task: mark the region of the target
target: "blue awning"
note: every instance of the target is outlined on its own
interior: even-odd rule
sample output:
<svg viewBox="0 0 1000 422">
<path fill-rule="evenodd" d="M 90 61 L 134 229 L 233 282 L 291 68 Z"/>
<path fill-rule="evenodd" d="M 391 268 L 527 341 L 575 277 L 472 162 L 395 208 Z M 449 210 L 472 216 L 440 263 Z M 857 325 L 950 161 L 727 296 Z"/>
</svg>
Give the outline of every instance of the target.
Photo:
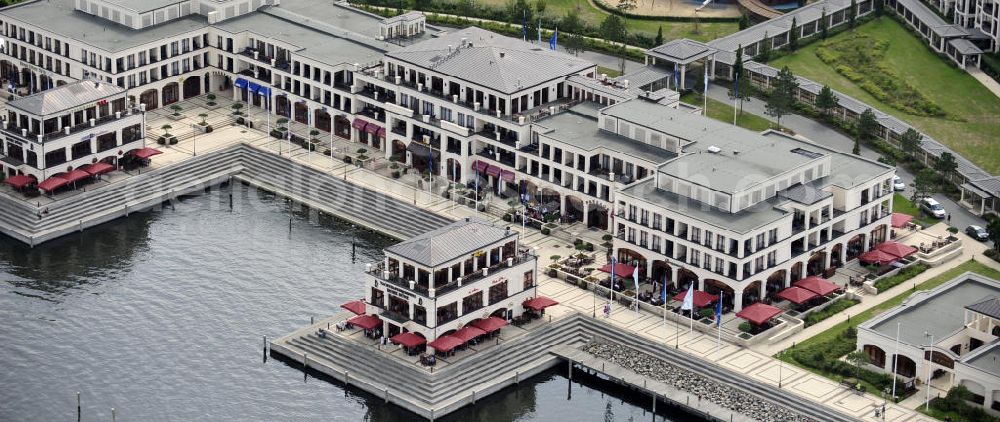
<svg viewBox="0 0 1000 422">
<path fill-rule="evenodd" d="M 257 91 L 260 87 L 260 85 L 256 83 L 251 81 L 252 82 L 248 82 L 248 86 L 247 87 L 250 92 L 254 93 L 258 92 Z"/>
<path fill-rule="evenodd" d="M 240 88 L 246 88 L 248 83 L 248 81 L 242 78 L 237 78 L 234 83 L 234 85 Z"/>
<path fill-rule="evenodd" d="M 260 86 L 257 92 L 260 95 L 270 97 L 272 91 L 270 87 L 262 86 Z"/>
</svg>

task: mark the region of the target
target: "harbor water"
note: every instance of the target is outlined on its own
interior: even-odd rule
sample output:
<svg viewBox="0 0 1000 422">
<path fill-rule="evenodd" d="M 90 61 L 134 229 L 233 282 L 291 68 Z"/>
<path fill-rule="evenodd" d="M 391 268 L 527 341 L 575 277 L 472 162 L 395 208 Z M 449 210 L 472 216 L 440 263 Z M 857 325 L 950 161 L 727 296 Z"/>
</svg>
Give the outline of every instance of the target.
<svg viewBox="0 0 1000 422">
<path fill-rule="evenodd" d="M 381 421 L 413 420 L 414 416 L 364 393 L 326 380 L 307 377 L 296 367 L 264 356 L 264 337 L 275 338 L 308 323 L 311 317 L 337 313 L 339 304 L 362 297 L 363 265 L 380 260 L 381 249 L 395 240 L 301 208 L 273 194 L 237 185 L 214 190 L 32 248 L 0 237 L 0 334 L 4 351 L 0 356 L 0 421 L 48 421 L 76 419 L 80 391 L 82 421 L 110 421 L 113 407 L 118 421 L 264 421 L 268 420 Z M 563 371 L 549 371 L 442 419 L 460 421 L 589 421 L 692 420 L 690 416 L 676 413 L 649 414 L 650 401 L 579 376 L 570 383 Z"/>
</svg>

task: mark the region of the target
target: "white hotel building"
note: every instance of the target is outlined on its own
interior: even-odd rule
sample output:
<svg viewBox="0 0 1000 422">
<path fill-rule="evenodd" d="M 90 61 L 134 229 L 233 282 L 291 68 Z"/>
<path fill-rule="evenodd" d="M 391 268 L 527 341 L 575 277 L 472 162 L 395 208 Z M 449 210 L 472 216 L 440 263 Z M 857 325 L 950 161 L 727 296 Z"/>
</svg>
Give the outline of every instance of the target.
<svg viewBox="0 0 1000 422">
<path fill-rule="evenodd" d="M 639 262 L 642 275 L 659 280 L 666 276 L 676 288 L 691 280 L 707 291 L 727 290 L 727 304 L 737 309 L 802 277 L 842 264 L 888 236 L 893 168 L 776 133 L 758 134 L 693 114 L 667 86 L 671 70 L 653 65 L 614 79 L 599 74 L 594 63 L 540 46 L 473 27 L 445 32 L 426 24 L 420 12 L 385 19 L 337 4 L 318 6 L 312 0 L 33 0 L 0 10 L 5 45 L 0 56 L 0 77 L 34 89 L 90 77 L 126 88 L 130 99 L 154 108 L 210 91 L 221 91 L 330 134 L 364 144 L 388 157 L 465 184 L 479 177 L 491 193 L 490 202 L 505 207 L 505 200 L 526 191 L 539 206 L 616 235 L 615 249 L 621 258 Z"/>
</svg>

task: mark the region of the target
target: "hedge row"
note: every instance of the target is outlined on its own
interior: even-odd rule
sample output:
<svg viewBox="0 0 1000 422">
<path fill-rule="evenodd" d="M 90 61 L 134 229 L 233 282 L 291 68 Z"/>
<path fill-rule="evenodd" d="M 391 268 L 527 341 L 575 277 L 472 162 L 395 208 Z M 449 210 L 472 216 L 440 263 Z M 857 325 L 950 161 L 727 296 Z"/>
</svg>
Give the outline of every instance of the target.
<svg viewBox="0 0 1000 422">
<path fill-rule="evenodd" d="M 902 269 L 895 275 L 883 278 L 875 282 L 874 285 L 880 293 L 892 288 L 916 276 L 930 268 L 926 263 L 918 263 L 909 266 Z"/>
<path fill-rule="evenodd" d="M 819 311 L 812 312 L 806 315 L 805 320 L 805 324 L 807 327 L 815 324 L 841 312 L 842 311 L 858 303 L 858 300 L 843 298 L 845 299 L 840 299 Z"/>
<path fill-rule="evenodd" d="M 696 18 L 692 16 L 659 16 L 635 14 L 620 11 L 615 7 L 606 3 L 601 0 L 593 0 L 593 3 L 600 9 L 608 13 L 624 17 L 630 19 L 647 20 L 677 22 L 737 22 L 741 19 L 738 17 L 708 17 Z"/>
</svg>

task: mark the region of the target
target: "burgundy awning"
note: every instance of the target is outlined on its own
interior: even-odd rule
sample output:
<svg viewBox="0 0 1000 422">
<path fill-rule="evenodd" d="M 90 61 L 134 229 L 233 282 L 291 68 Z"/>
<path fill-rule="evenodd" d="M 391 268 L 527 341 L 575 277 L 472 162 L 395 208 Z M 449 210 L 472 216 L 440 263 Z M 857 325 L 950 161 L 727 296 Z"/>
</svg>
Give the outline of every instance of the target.
<svg viewBox="0 0 1000 422">
<path fill-rule="evenodd" d="M 352 123 L 352 127 L 353 127 L 359 130 L 364 130 L 366 126 L 368 123 L 365 121 L 359 118 L 355 118 Z"/>
<path fill-rule="evenodd" d="M 33 184 L 37 181 L 34 176 L 19 174 L 5 179 L 4 183 L 9 185 L 17 189 L 21 189 L 28 185 Z"/>
<path fill-rule="evenodd" d="M 476 337 L 486 334 L 486 331 L 471 325 L 467 325 L 450 335 L 459 339 L 464 343 L 469 341 Z"/>
<path fill-rule="evenodd" d="M 478 160 L 473 163 L 473 169 L 476 171 L 481 172 L 485 172 L 486 170 L 489 166 L 489 164 L 483 161 L 478 161 Z"/>
<path fill-rule="evenodd" d="M 51 177 L 38 184 L 39 189 L 45 192 L 51 192 L 55 190 L 68 184 L 69 183 L 66 179 L 59 177 Z"/>
<path fill-rule="evenodd" d="M 778 297 L 789 301 L 796 304 L 801 304 L 806 302 L 819 296 L 817 293 L 797 286 L 793 286 L 780 291 L 777 295 Z"/>
<path fill-rule="evenodd" d="M 426 343 L 426 339 L 419 335 L 412 332 L 404 332 L 394 336 L 389 339 L 393 344 L 397 344 L 409 348 L 416 347 L 422 345 Z"/>
<path fill-rule="evenodd" d="M 908 223 L 914 219 L 914 217 L 907 214 L 893 212 L 891 218 L 891 226 L 894 228 L 901 228 L 905 227 Z"/>
<path fill-rule="evenodd" d="M 813 292 L 822 296 L 835 292 L 841 289 L 841 287 L 824 279 L 817 276 L 810 276 L 792 283 L 793 285 Z"/>
<path fill-rule="evenodd" d="M 875 248 L 880 251 L 885 252 L 900 258 L 904 258 L 918 251 L 917 249 L 911 246 L 892 241 L 889 241 L 878 244 Z"/>
<path fill-rule="evenodd" d="M 136 157 L 142 159 L 147 159 L 153 156 L 158 155 L 163 153 L 155 148 L 146 147 L 141 149 L 135 150 L 131 153 Z"/>
<path fill-rule="evenodd" d="M 381 127 L 375 124 L 371 123 L 370 123 L 365 127 L 364 131 L 370 134 L 377 134 L 381 128 Z"/>
<path fill-rule="evenodd" d="M 100 175 L 108 173 L 115 170 L 117 168 L 110 164 L 102 162 L 97 163 L 88 165 L 80 167 L 80 169 L 92 175 Z"/>
<path fill-rule="evenodd" d="M 428 342 L 428 346 L 434 349 L 435 351 L 445 353 L 465 343 L 462 340 L 450 335 L 446 336 L 442 336 L 429 343 Z"/>
<path fill-rule="evenodd" d="M 472 322 L 471 325 L 481 329 L 489 333 L 500 329 L 508 324 L 506 320 L 495 316 L 490 317 Z"/>
<path fill-rule="evenodd" d="M 501 179 L 507 182 L 513 182 L 515 178 L 515 174 L 511 171 L 507 170 L 502 170 L 500 174 Z"/>
<path fill-rule="evenodd" d="M 79 169 L 75 169 L 62 176 L 68 183 L 72 183 L 84 180 L 91 177 L 91 174 L 85 171 Z"/>
<path fill-rule="evenodd" d="M 760 325 L 775 317 L 783 312 L 782 310 L 776 307 L 758 302 L 744 308 L 736 314 L 736 316 L 747 320 L 755 325 Z"/>
<path fill-rule="evenodd" d="M 882 265 L 890 263 L 896 261 L 898 257 L 887 252 L 882 251 L 877 249 L 873 249 L 860 255 L 859 259 L 864 262 Z"/>
<path fill-rule="evenodd" d="M 361 315 L 366 313 L 366 303 L 362 300 L 357 300 L 348 302 L 341 305 L 341 308 L 345 309 L 357 315 Z"/>
<path fill-rule="evenodd" d="M 545 308 L 559 304 L 559 302 L 547 297 L 539 296 L 528 300 L 523 303 L 523 307 L 539 311 L 544 310 Z"/>
<path fill-rule="evenodd" d="M 374 315 L 358 315 L 348 320 L 349 323 L 367 330 L 380 326 L 382 322 L 380 318 Z"/>
<path fill-rule="evenodd" d="M 693 305 L 698 308 L 706 307 L 718 300 L 718 296 L 710 294 L 704 291 L 694 290 L 693 293 Z M 683 290 L 673 297 L 673 300 L 683 302 L 688 290 Z"/>
<path fill-rule="evenodd" d="M 627 264 L 620 263 L 616 263 L 614 272 L 615 276 L 620 277 L 631 277 L 635 269 L 636 268 Z M 612 272 L 611 268 L 611 264 L 607 264 L 600 268 L 600 271 L 610 274 Z"/>
<path fill-rule="evenodd" d="M 496 177 L 500 175 L 501 171 L 502 170 L 498 167 L 493 165 L 488 165 L 485 171 L 486 174 L 490 176 Z"/>
<path fill-rule="evenodd" d="M 385 138 L 386 134 L 386 129 L 382 127 L 379 127 L 377 132 L 377 136 L 381 138 Z"/>
</svg>

